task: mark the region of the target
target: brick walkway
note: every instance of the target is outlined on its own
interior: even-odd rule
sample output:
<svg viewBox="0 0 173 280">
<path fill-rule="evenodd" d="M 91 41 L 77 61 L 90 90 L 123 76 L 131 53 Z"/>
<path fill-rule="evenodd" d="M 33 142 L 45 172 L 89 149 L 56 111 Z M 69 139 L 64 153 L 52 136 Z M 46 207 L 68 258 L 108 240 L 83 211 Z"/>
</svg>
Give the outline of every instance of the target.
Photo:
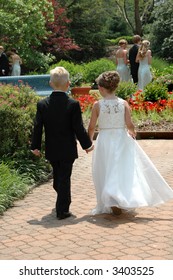
<svg viewBox="0 0 173 280">
<path fill-rule="evenodd" d="M 72 200 L 71 210 L 75 216 L 61 221 L 56 219 L 54 210 L 55 196 L 51 181 L 36 188 L 22 200 L 16 202 L 14 207 L 5 212 L 0 219 L 0 260 L 22 260 L 26 259 L 37 260 L 54 260 L 58 259 L 65 260 L 82 260 L 86 259 L 95 260 L 113 259 L 122 260 L 134 259 L 139 260 L 173 260 L 173 200 L 159 207 L 151 208 L 139 209 L 134 213 L 125 213 L 117 217 L 105 214 L 93 217 L 90 215 L 90 211 L 95 205 L 95 194 L 91 177 L 91 165 L 92 153 L 87 155 L 79 146 L 79 159 L 75 162 L 72 179 Z M 147 153 L 168 183 L 173 189 L 173 140 L 140 140 L 139 143 Z"/>
</svg>

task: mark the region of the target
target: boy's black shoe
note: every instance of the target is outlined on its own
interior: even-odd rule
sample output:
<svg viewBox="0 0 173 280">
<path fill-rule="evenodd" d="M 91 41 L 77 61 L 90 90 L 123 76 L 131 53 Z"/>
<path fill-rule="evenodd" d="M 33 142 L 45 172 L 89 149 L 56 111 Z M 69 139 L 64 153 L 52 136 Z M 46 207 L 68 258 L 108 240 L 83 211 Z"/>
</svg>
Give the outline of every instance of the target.
<svg viewBox="0 0 173 280">
<path fill-rule="evenodd" d="M 59 220 L 68 218 L 68 217 L 72 216 L 72 213 L 70 212 L 64 212 L 62 213 L 57 213 L 57 217 Z"/>
</svg>

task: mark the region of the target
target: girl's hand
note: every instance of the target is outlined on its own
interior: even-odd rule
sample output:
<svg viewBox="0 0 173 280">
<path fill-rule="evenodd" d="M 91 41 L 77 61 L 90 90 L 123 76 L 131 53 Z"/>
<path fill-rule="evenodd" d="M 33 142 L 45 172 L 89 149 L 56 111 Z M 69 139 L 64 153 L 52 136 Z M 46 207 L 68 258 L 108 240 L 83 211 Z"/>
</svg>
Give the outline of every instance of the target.
<svg viewBox="0 0 173 280">
<path fill-rule="evenodd" d="M 91 146 L 91 147 L 85 150 L 86 152 L 87 153 L 88 153 L 94 149 L 94 145 Z"/>
<path fill-rule="evenodd" d="M 137 135 L 136 131 L 131 131 L 129 130 L 128 132 L 130 136 L 134 139 L 136 139 L 136 135 Z"/>
</svg>

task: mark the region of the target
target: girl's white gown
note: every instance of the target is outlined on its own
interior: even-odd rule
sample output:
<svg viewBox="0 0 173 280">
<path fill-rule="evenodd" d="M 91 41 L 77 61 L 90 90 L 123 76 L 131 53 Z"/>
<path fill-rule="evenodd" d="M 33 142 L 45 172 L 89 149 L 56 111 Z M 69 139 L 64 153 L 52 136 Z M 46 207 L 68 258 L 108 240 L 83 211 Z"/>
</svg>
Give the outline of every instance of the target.
<svg viewBox="0 0 173 280">
<path fill-rule="evenodd" d="M 152 81 L 152 75 L 150 69 L 150 65 L 148 63 L 148 57 L 146 56 L 145 58 L 139 61 L 138 76 L 138 87 L 140 90 L 144 90 L 145 86 Z"/>
<path fill-rule="evenodd" d="M 154 206 L 163 203 L 168 200 L 173 198 L 173 190 L 168 185 L 146 154 L 138 144 L 128 133 L 125 127 L 124 114 L 125 114 L 124 99 L 117 98 L 110 100 L 103 99 L 99 101 L 100 109 L 98 122 L 99 128 L 99 134 L 96 140 L 95 148 L 93 154 L 93 180 L 96 191 L 97 205 L 91 214 L 112 213 L 111 206 L 116 206 L 122 209 L 129 209 L 147 206 Z"/>
<path fill-rule="evenodd" d="M 117 58 L 118 63 L 117 66 L 116 71 L 119 73 L 120 77 L 120 81 L 129 81 L 131 79 L 130 75 L 130 71 L 126 64 L 124 63 L 124 59 L 122 58 Z"/>
</svg>

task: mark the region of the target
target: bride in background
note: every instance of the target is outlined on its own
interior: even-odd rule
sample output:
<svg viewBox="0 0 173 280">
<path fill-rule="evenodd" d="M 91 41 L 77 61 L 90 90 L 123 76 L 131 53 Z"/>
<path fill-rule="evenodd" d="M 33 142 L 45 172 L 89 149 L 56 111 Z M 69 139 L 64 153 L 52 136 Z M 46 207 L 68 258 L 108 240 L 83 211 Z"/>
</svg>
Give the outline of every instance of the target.
<svg viewBox="0 0 173 280">
<path fill-rule="evenodd" d="M 18 54 L 17 53 L 16 49 L 14 47 L 11 51 L 11 65 L 12 69 L 11 76 L 20 76 L 21 74 L 21 68 L 22 60 Z"/>
<path fill-rule="evenodd" d="M 148 40 L 143 40 L 139 48 L 138 53 L 136 58 L 136 62 L 139 62 L 138 77 L 138 87 L 140 90 L 144 90 L 145 86 L 152 81 L 152 73 L 151 75 L 150 67 L 152 59 L 151 50 L 149 49 L 150 43 Z"/>
</svg>

